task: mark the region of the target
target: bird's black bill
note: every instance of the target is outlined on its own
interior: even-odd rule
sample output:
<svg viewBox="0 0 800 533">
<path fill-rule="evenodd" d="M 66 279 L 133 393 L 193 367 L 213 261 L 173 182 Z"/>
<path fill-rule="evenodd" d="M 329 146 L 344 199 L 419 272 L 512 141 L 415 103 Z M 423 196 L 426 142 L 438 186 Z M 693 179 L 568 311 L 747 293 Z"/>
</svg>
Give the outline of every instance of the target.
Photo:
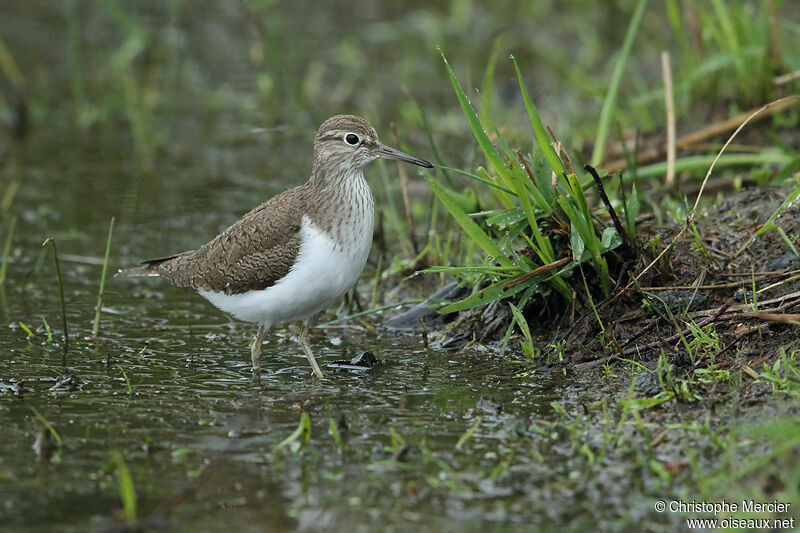
<svg viewBox="0 0 800 533">
<path fill-rule="evenodd" d="M 427 168 L 433 168 L 433 165 L 429 162 L 423 159 L 411 155 L 396 149 L 380 144 L 378 152 L 380 158 L 392 159 L 410 163 Z"/>
</svg>

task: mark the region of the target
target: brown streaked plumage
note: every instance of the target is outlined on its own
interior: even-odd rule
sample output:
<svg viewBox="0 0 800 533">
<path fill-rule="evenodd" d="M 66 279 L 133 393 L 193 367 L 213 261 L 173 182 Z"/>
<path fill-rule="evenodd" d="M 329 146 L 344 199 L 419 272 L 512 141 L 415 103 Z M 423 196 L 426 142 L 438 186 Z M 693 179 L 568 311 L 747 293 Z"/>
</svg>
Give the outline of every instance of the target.
<svg viewBox="0 0 800 533">
<path fill-rule="evenodd" d="M 240 294 L 250 290 L 266 289 L 285 276 L 292 267 L 300 245 L 299 231 L 304 209 L 308 202 L 308 187 L 304 185 L 285 191 L 247 213 L 243 217 L 212 240 L 196 250 L 188 251 L 164 258 L 146 261 L 144 266 L 120 272 L 121 276 L 157 275 L 180 287 L 187 287 L 231 294 Z"/>
<path fill-rule="evenodd" d="M 141 266 L 121 271 L 116 275 L 124 277 L 160 276 L 178 286 L 194 288 L 215 305 L 241 319 L 259 323 L 259 330 L 251 347 L 254 372 L 260 372 L 261 344 L 266 333 L 274 323 L 304 319 L 300 343 L 317 377 L 323 377 L 308 345 L 308 318 L 331 304 L 355 283 L 366 261 L 372 229 L 373 201 L 362 171 L 363 166 L 378 158 L 397 159 L 432 169 L 431 163 L 382 144 L 372 126 L 360 117 L 341 114 L 325 121 L 316 132 L 311 176 L 306 183 L 277 195 L 251 211 L 208 243 L 197 249 L 160 259 L 147 261 Z"/>
</svg>

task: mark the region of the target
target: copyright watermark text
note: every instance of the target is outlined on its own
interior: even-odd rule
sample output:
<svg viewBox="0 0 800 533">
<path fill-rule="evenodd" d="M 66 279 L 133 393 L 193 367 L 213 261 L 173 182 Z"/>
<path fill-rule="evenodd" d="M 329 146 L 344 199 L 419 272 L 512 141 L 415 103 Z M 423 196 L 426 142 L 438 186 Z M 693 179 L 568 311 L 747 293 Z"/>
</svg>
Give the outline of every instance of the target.
<svg viewBox="0 0 800 533">
<path fill-rule="evenodd" d="M 655 510 L 660 513 L 667 512 L 671 513 L 713 515 L 715 518 L 687 518 L 686 522 L 689 529 L 701 528 L 706 529 L 728 528 L 733 529 L 743 528 L 754 529 L 795 529 L 795 517 L 778 518 L 774 517 L 754 518 L 737 518 L 726 516 L 741 512 L 746 513 L 785 514 L 790 511 L 791 504 L 787 502 L 781 502 L 777 500 L 766 502 L 752 500 L 707 502 L 694 500 L 687 502 L 680 500 L 657 500 L 654 505 Z M 720 514 L 724 518 L 719 518 Z"/>
</svg>

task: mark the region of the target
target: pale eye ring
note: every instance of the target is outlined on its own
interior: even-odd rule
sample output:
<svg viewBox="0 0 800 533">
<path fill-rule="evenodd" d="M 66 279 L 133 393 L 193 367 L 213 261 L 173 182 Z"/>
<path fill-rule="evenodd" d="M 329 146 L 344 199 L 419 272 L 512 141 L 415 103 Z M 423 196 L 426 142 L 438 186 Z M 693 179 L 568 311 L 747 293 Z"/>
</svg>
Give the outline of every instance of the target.
<svg viewBox="0 0 800 533">
<path fill-rule="evenodd" d="M 346 143 L 352 146 L 354 146 L 358 144 L 360 140 L 358 136 L 358 135 L 352 133 L 348 133 L 345 137 L 344 139 Z"/>
</svg>

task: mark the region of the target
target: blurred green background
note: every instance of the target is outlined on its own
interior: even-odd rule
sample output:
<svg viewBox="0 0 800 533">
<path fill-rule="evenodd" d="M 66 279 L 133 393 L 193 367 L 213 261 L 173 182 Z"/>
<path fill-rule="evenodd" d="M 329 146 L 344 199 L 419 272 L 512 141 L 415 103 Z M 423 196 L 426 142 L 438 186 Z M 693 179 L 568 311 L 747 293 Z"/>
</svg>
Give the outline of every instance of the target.
<svg viewBox="0 0 800 533">
<path fill-rule="evenodd" d="M 169 210 L 171 224 L 187 232 L 177 241 L 159 231 L 156 243 L 160 253 L 197 244 L 263 198 L 304 180 L 310 168 L 311 143 L 316 126 L 334 113 L 362 114 L 375 124 L 385 143 L 397 144 L 390 125 L 397 125 L 401 145 L 428 158 L 433 151 L 423 125 L 425 120 L 446 165 L 470 169 L 481 162 L 444 70 L 439 50 L 446 53 L 465 87 L 480 87 L 508 141 L 524 149 L 533 143 L 509 56 L 515 55 L 544 119 L 572 154 L 590 151 L 603 99 L 635 2 L 552 1 L 346 2 L 237 2 L 36 0 L 3 3 L 0 29 L 0 180 L 20 183 L 16 201 L 38 205 L 37 230 L 103 235 L 109 217 L 118 216 L 124 241 L 138 246 L 135 235 L 125 235 L 125 224 L 136 224 L 149 243 Z M 645 132 L 662 128 L 664 111 L 658 54 L 662 49 L 673 52 L 679 132 L 764 101 L 775 92 L 765 72 L 797 70 L 799 26 L 790 15 L 798 9 L 790 2 L 733 2 L 735 9 L 722 16 L 714 2 L 673 2 L 650 2 L 625 71 L 613 119 L 612 136 L 633 127 Z M 780 62 L 770 61 L 775 31 L 781 36 Z"/>
</svg>

